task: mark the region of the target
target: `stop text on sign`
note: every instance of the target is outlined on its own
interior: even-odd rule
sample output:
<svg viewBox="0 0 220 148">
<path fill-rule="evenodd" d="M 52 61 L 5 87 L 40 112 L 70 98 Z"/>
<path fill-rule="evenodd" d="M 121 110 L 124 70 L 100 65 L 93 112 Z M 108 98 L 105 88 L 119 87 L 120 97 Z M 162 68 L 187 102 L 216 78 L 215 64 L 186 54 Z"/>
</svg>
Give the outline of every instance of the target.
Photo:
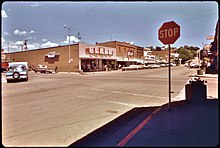
<svg viewBox="0 0 220 148">
<path fill-rule="evenodd" d="M 168 22 L 163 23 L 163 25 L 159 28 L 158 33 L 158 39 L 164 44 L 173 44 L 180 36 L 180 26 L 176 23 L 173 21 Z"/>
<path fill-rule="evenodd" d="M 179 29 L 180 28 L 175 28 L 171 29 L 161 30 L 159 32 L 160 38 L 164 38 L 165 36 L 165 38 L 170 37 L 174 37 L 178 35 Z"/>
</svg>

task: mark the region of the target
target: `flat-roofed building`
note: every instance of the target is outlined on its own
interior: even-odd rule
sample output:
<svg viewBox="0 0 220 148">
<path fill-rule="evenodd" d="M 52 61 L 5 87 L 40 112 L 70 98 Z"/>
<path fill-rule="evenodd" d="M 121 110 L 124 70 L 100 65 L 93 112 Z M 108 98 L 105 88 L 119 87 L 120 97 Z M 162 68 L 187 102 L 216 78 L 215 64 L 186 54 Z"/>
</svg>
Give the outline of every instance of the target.
<svg viewBox="0 0 220 148">
<path fill-rule="evenodd" d="M 96 43 L 96 45 L 100 45 L 110 47 L 116 48 L 117 63 L 117 67 L 119 65 L 126 66 L 133 65 L 131 64 L 143 63 L 143 52 L 144 48 L 139 46 L 134 45 L 126 42 L 114 41 L 107 41 L 109 42 Z"/>
<path fill-rule="evenodd" d="M 96 45 L 82 43 L 79 43 L 75 44 L 71 44 L 70 47 L 70 53 L 69 51 L 69 47 L 68 45 L 64 46 L 60 46 L 47 48 L 16 52 L 10 53 L 6 53 L 6 56 L 10 58 L 14 62 L 28 62 L 28 66 L 35 67 L 40 64 L 41 65 L 45 65 L 50 69 L 57 69 L 57 71 L 64 72 L 78 72 L 82 70 L 85 71 L 98 71 L 105 70 L 103 66 L 107 65 L 109 69 L 115 69 L 116 67 L 116 50 L 115 48 L 107 47 Z"/>
</svg>

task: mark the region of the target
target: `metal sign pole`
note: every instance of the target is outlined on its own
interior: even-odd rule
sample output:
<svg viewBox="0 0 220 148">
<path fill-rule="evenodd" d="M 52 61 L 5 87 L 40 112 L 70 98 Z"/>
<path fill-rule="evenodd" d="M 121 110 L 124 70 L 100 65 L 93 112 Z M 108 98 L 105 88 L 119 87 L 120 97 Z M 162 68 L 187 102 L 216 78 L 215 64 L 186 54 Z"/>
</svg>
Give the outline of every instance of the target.
<svg viewBox="0 0 220 148">
<path fill-rule="evenodd" d="M 170 52 L 171 48 L 170 50 L 170 44 L 168 44 L 168 46 L 169 50 L 168 48 L 169 52 L 168 55 L 169 53 L 168 57 L 169 55 L 169 71 L 168 69 L 169 73 L 168 71 L 169 75 L 169 106 L 168 104 L 169 109 L 168 109 L 170 112 L 171 108 L 171 69 L 170 58 L 170 54 L 171 50 Z"/>
</svg>

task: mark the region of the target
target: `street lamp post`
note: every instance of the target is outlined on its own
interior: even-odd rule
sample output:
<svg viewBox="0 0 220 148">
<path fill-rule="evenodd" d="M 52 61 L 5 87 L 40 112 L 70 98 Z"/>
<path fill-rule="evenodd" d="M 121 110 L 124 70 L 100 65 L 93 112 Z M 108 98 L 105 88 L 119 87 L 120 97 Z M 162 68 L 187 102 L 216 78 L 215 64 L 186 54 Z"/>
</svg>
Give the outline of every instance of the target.
<svg viewBox="0 0 220 148">
<path fill-rule="evenodd" d="M 69 46 L 68 57 L 68 65 L 69 75 L 70 73 L 70 62 L 71 64 L 70 57 L 70 27 L 66 26 L 68 25 L 63 25 L 65 26 L 63 27 L 68 29 L 69 42 Z"/>
</svg>

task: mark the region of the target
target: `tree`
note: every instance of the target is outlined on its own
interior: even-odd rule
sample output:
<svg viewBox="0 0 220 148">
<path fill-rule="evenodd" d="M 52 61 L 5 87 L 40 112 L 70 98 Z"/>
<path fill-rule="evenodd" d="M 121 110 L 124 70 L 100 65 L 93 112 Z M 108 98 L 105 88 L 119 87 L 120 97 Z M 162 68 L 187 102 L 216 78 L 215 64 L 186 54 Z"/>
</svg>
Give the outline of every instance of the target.
<svg viewBox="0 0 220 148">
<path fill-rule="evenodd" d="M 190 52 L 192 53 L 193 57 L 196 57 L 198 54 L 196 50 L 191 50 Z"/>
<path fill-rule="evenodd" d="M 186 49 L 189 49 L 188 45 L 184 45 L 185 50 Z"/>
<path fill-rule="evenodd" d="M 161 51 L 161 47 L 156 46 L 156 51 Z"/>
<path fill-rule="evenodd" d="M 178 51 L 179 55 L 179 59 L 180 57 L 184 63 L 186 61 L 194 58 L 193 53 L 189 50 L 184 48 L 180 48 Z"/>
</svg>

